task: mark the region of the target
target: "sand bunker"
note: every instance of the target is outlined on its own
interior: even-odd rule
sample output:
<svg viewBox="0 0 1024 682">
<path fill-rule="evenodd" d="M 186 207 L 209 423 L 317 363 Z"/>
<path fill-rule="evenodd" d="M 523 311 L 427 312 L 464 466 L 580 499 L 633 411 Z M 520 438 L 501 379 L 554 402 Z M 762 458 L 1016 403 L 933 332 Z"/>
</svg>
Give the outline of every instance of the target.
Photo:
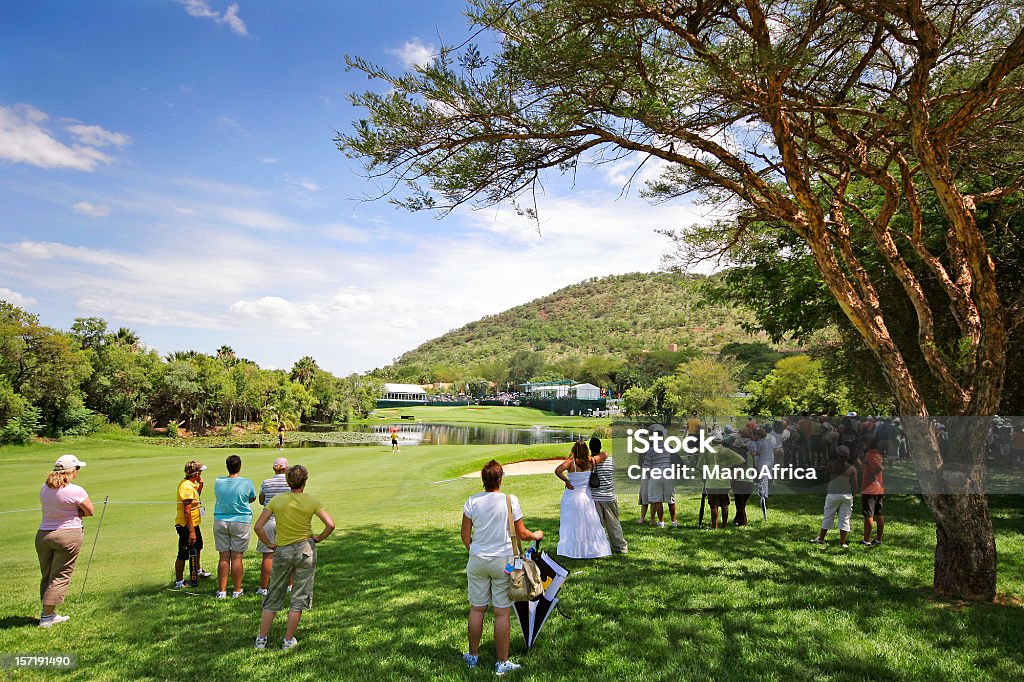
<svg viewBox="0 0 1024 682">
<path fill-rule="evenodd" d="M 525 461 L 502 465 L 504 476 L 544 474 L 553 474 L 555 468 L 565 460 L 562 459 L 550 459 L 546 460 L 541 460 Z M 461 478 L 478 478 L 480 475 L 480 471 L 464 474 Z"/>
</svg>

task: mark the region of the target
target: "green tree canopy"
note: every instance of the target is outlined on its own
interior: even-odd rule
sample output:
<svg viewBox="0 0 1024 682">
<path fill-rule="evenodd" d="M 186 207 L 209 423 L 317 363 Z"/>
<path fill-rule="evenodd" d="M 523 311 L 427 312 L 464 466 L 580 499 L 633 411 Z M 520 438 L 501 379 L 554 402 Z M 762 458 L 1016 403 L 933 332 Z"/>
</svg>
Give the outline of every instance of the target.
<svg viewBox="0 0 1024 682">
<path fill-rule="evenodd" d="M 792 416 L 805 411 L 816 414 L 841 414 L 853 408 L 844 384 L 830 381 L 822 371 L 821 362 L 804 355 L 795 355 L 778 361 L 772 371 L 759 381 L 750 382 L 745 389 L 751 394 L 747 401 L 749 414 L 769 416 Z"/>
</svg>

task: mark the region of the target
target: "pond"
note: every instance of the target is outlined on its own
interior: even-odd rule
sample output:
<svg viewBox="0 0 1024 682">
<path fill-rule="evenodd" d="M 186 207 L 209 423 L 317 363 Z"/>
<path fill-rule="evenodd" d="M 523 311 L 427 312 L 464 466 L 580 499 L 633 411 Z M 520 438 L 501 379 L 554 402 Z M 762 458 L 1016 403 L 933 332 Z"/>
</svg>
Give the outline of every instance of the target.
<svg viewBox="0 0 1024 682">
<path fill-rule="evenodd" d="M 411 423 L 407 421 L 393 423 L 345 425 L 304 425 L 301 430 L 301 441 L 294 443 L 294 447 L 310 447 L 364 445 L 368 443 L 334 442 L 328 439 L 317 440 L 314 434 L 333 432 L 360 434 L 365 438 L 369 437 L 373 444 L 390 444 L 391 429 L 397 429 L 400 447 L 415 445 L 491 445 L 495 444 L 524 445 L 555 443 L 570 443 L 581 437 L 589 438 L 590 430 L 555 428 L 536 426 L 530 427 L 488 424 L 454 424 L 423 422 Z"/>
</svg>

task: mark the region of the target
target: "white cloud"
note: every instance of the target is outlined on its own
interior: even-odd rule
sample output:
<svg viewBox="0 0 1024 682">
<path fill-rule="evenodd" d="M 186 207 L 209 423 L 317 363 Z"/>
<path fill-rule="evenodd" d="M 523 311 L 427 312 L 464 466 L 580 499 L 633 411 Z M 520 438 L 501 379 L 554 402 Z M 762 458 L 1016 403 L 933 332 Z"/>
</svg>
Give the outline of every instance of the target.
<svg viewBox="0 0 1024 682">
<path fill-rule="evenodd" d="M 72 209 L 76 212 L 90 217 L 97 218 L 106 217 L 110 215 L 111 211 L 111 206 L 100 204 L 93 204 L 89 202 L 83 201 L 73 204 Z"/>
<path fill-rule="evenodd" d="M 408 69 L 417 66 L 425 66 L 430 64 L 434 59 L 438 51 L 433 44 L 425 44 L 422 40 L 417 37 L 413 37 L 398 48 L 388 49 L 387 52 L 398 57 Z"/>
<path fill-rule="evenodd" d="M 289 176 L 285 176 L 284 181 L 288 184 L 299 189 L 309 192 L 319 192 L 322 188 L 318 183 L 308 178 L 300 177 L 296 178 Z"/>
<path fill-rule="evenodd" d="M 274 157 L 259 157 L 257 160 L 261 163 L 272 165 L 281 164 L 281 159 Z"/>
<path fill-rule="evenodd" d="M 15 163 L 25 163 L 48 169 L 61 168 L 92 172 L 99 163 L 110 164 L 114 159 L 97 148 L 111 145 L 122 146 L 131 141 L 127 135 L 107 131 L 98 126 L 74 125 L 67 128 L 79 142 L 68 146 L 43 125 L 50 119 L 47 114 L 29 105 L 16 105 L 12 107 L 0 106 L 0 159 Z"/>
<path fill-rule="evenodd" d="M 255 300 L 238 300 L 229 307 L 231 313 L 243 318 L 270 323 L 287 329 L 306 330 L 328 323 L 337 323 L 339 318 L 370 309 L 373 303 L 373 297 L 369 292 L 353 287 L 349 287 L 338 292 L 328 299 L 293 302 L 279 296 L 265 296 Z"/>
<path fill-rule="evenodd" d="M 319 232 L 332 239 L 340 242 L 359 243 L 369 243 L 371 236 L 368 230 L 361 229 L 342 224 L 331 224 L 322 228 Z"/>
<path fill-rule="evenodd" d="M 99 290 L 80 296 L 74 303 L 75 309 L 86 315 L 110 318 L 132 324 L 155 326 L 162 325 L 176 327 L 205 327 L 217 324 L 217 319 L 211 316 L 200 314 L 181 305 L 169 305 L 165 302 L 152 304 L 127 298 L 120 292 L 113 290 Z"/>
<path fill-rule="evenodd" d="M 0 299 L 19 307 L 25 308 L 38 302 L 33 298 L 7 288 L 0 288 Z"/>
<path fill-rule="evenodd" d="M 214 10 L 206 0 L 179 0 L 191 17 L 211 19 L 220 24 L 225 24 L 238 35 L 247 36 L 248 32 L 244 22 L 238 15 L 239 7 L 238 3 L 233 3 L 222 14 Z"/>
<path fill-rule="evenodd" d="M 295 223 L 285 217 L 275 213 L 258 209 L 231 207 L 222 207 L 214 210 L 213 214 L 230 223 L 244 227 L 272 231 L 297 229 Z"/>
<path fill-rule="evenodd" d="M 115 146 L 120 147 L 127 144 L 132 140 L 129 136 L 119 133 L 108 131 L 99 126 L 93 125 L 88 125 L 77 124 L 68 126 L 67 130 L 79 140 L 83 144 L 95 147 Z"/>
<path fill-rule="evenodd" d="M 248 31 L 243 21 L 238 15 L 239 7 L 237 3 L 232 3 L 225 12 L 222 17 L 222 22 L 227 24 L 234 32 L 240 35 L 248 35 Z"/>
</svg>

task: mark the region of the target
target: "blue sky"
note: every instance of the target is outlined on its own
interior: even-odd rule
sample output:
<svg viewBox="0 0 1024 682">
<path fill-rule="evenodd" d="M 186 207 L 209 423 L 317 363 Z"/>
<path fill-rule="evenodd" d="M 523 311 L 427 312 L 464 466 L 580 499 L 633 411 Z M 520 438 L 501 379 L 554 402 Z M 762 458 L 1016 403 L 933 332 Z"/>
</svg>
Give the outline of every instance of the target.
<svg viewBox="0 0 1024 682">
<path fill-rule="evenodd" d="M 340 374 L 380 366 L 431 337 L 593 275 L 655 270 L 668 244 L 653 229 L 684 226 L 700 217 L 687 205 L 652 208 L 634 195 L 619 196 L 628 166 L 601 166 L 571 186 L 552 180 L 540 202 L 542 233 L 507 208 L 460 211 L 443 220 L 399 210 L 384 202 L 360 202 L 373 188 L 331 140 L 360 114 L 345 101 L 346 93 L 382 86 L 344 68 L 345 54 L 359 55 L 398 71 L 430 58 L 441 42 L 461 42 L 467 34 L 462 2 L 272 2 L 200 0 L 109 0 L 102 2 L 0 2 L 0 297 L 39 314 L 44 323 L 65 329 L 78 316 L 102 316 L 113 326 L 130 326 L 160 352 L 192 348 L 211 353 L 223 343 L 264 366 L 288 368 L 300 355 L 311 354 L 327 369 Z"/>
</svg>

